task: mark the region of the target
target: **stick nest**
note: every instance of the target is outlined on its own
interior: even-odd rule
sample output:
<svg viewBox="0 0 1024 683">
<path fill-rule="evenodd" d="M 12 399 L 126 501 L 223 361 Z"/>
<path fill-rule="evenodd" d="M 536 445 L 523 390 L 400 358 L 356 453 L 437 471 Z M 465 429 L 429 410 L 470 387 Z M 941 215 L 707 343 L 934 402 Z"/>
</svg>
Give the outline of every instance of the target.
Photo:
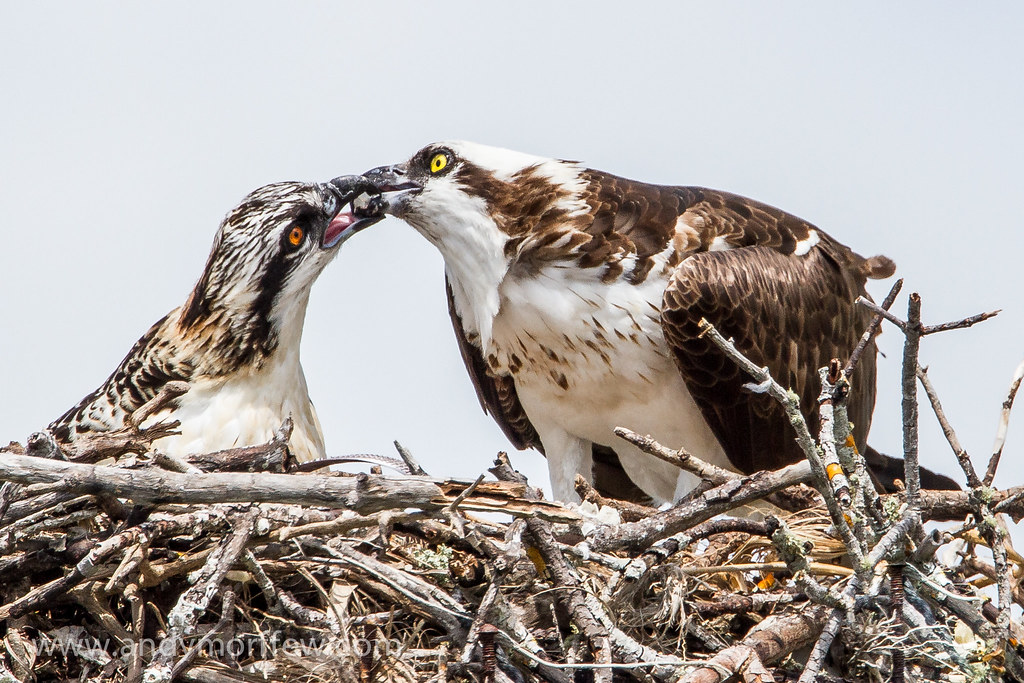
<svg viewBox="0 0 1024 683">
<path fill-rule="evenodd" d="M 822 373 L 822 423 L 812 439 L 797 409 L 794 421 L 808 461 L 741 478 L 622 429 L 621 436 L 704 477 L 705 484 L 668 510 L 605 499 L 580 479 L 581 506 L 546 502 L 500 453 L 488 482 L 431 479 L 401 447 L 400 475 L 298 472 L 287 451 L 288 423 L 268 445 L 177 459 L 158 454 L 150 446 L 174 424 L 140 429 L 141 420 L 70 449 L 39 433 L 0 452 L 0 682 L 59 680 L 229 683 L 255 681 L 363 682 L 368 681 L 785 681 L 1022 680 L 1020 619 L 1022 560 L 1009 542 L 1004 519 L 1024 515 L 1023 489 L 991 487 L 1002 441 L 984 478 L 974 471 L 965 450 L 954 447 L 967 477 L 968 491 L 924 491 L 916 467 L 916 397 L 907 435 L 908 490 L 879 497 L 864 474 L 863 461 L 847 444 L 843 389 L 853 368 L 834 366 Z M 917 366 L 916 341 L 904 359 L 906 377 L 921 379 L 945 430 L 947 426 L 924 370 Z M 746 371 L 784 405 L 792 398 L 756 365 Z M 896 320 L 908 338 L 939 330 L 921 325 L 913 300 L 908 321 Z M 176 387 L 155 402 L 172 400 L 188 387 Z M 942 530 L 924 524 L 930 520 L 952 521 Z M 1019 378 L 1002 412 L 1006 422 Z"/>
</svg>

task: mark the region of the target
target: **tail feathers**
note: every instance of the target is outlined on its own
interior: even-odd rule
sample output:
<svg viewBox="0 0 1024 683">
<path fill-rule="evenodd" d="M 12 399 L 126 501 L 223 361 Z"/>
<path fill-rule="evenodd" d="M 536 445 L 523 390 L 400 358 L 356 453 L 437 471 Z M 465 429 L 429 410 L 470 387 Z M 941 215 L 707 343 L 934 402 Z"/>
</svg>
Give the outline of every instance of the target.
<svg viewBox="0 0 1024 683">
<path fill-rule="evenodd" d="M 864 457 L 873 479 L 880 490 L 889 493 L 893 493 L 899 490 L 895 484 L 896 479 L 905 480 L 904 459 L 881 454 L 869 445 L 865 450 Z M 951 478 L 921 467 L 920 471 L 921 485 L 922 489 L 943 490 L 960 490 L 961 486 Z"/>
</svg>

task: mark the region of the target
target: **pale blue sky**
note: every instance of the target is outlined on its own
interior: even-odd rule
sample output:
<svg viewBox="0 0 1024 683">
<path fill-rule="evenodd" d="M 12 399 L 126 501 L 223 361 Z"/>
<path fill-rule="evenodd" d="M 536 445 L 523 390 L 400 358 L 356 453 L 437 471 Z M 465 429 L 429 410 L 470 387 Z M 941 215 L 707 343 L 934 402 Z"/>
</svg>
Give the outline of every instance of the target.
<svg viewBox="0 0 1024 683">
<path fill-rule="evenodd" d="M 0 3 L 0 209 L 4 262 L 0 275 L 0 440 L 23 440 L 100 384 L 147 327 L 184 300 L 202 268 L 219 220 L 246 192 L 262 184 L 283 179 L 322 180 L 403 159 L 427 142 L 458 137 L 566 159 L 646 181 L 703 185 L 751 196 L 806 218 L 862 254 L 886 253 L 896 261 L 908 291 L 922 292 L 926 322 L 938 322 L 1001 306 L 1005 313 L 978 328 L 926 339 L 922 354 L 964 444 L 983 468 L 1011 373 L 1024 356 L 1024 304 L 1021 300 L 1024 77 L 1024 5 L 1017 3 L 516 3 L 497 8 L 484 3 L 340 3 L 44 4 Z M 304 366 L 332 453 L 392 452 L 391 440 L 400 439 L 437 475 L 475 477 L 507 443 L 478 406 L 448 326 L 439 255 L 408 227 L 391 218 L 349 241 L 313 291 L 303 347 Z M 900 449 L 898 377 L 901 338 L 890 328 L 883 334 L 878 407 L 871 442 L 889 453 Z M 1024 407 L 1011 426 L 999 485 L 1024 483 Z M 923 410 L 923 461 L 938 470 L 955 474 L 956 464 L 928 410 Z M 536 483 L 547 483 L 543 460 L 537 454 L 512 454 Z M 877 299 L 888 290 L 887 282 L 872 286 Z"/>
</svg>

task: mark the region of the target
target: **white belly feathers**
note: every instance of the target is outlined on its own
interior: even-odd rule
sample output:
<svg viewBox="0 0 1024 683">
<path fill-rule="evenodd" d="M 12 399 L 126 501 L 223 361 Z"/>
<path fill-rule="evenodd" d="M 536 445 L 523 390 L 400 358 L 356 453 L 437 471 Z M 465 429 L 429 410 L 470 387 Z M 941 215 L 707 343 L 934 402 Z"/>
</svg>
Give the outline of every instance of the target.
<svg viewBox="0 0 1024 683">
<path fill-rule="evenodd" d="M 667 446 L 677 448 L 681 446 L 700 457 L 725 468 L 732 468 L 678 373 L 661 331 L 660 310 L 664 279 L 654 273 L 638 286 L 621 279 L 609 284 L 597 282 L 593 271 L 556 267 L 548 267 L 527 277 L 507 277 L 500 288 L 502 306 L 494 319 L 488 355 L 494 371 L 513 374 L 521 403 L 534 424 L 556 425 L 574 438 L 615 448 L 625 469 L 636 484 L 660 501 L 673 501 L 696 484 L 696 479 L 673 466 L 642 453 L 614 435 L 613 429 L 618 426 L 649 434 Z"/>
<path fill-rule="evenodd" d="M 194 380 L 188 393 L 181 397 L 178 409 L 170 413 L 166 411 L 153 416 L 147 423 L 164 419 L 175 419 L 181 421 L 180 434 L 166 437 L 155 442 L 154 447 L 168 454 L 180 456 L 265 443 L 273 437 L 274 431 L 291 415 L 295 426 L 288 446 L 301 462 L 326 456 L 319 420 L 308 397 L 306 382 L 296 352 L 281 350 L 272 363 L 257 371 L 232 375 L 230 379 L 201 377 Z"/>
</svg>

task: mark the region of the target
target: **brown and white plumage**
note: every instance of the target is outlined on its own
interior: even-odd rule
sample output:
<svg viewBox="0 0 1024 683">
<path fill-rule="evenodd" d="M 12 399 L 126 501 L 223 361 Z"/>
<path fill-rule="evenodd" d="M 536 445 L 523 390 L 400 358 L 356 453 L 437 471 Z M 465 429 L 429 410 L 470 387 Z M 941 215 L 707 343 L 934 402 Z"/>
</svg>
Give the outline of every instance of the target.
<svg viewBox="0 0 1024 683">
<path fill-rule="evenodd" d="M 311 285 L 334 257 L 341 243 L 356 231 L 380 219 L 352 207 L 357 196 L 362 207 L 372 187 L 359 177 L 341 177 L 328 184 L 285 182 L 264 186 L 249 194 L 222 222 L 203 273 L 186 302 L 156 323 L 138 341 L 107 381 L 50 425 L 49 430 L 61 444 L 72 444 L 85 433 L 112 430 L 123 426 L 128 415 L 158 394 L 169 381 L 180 380 L 190 383 L 190 390 L 151 420 L 180 420 L 179 434 L 157 440 L 154 447 L 168 454 L 183 455 L 265 442 L 289 415 L 296 424 L 289 444 L 297 458 L 306 460 L 325 455 L 321 428 L 309 397 L 298 353 Z"/>
<path fill-rule="evenodd" d="M 536 447 L 547 454 L 556 498 L 572 499 L 574 474 L 592 475 L 594 453 L 613 448 L 633 482 L 656 500 L 673 500 L 694 485 L 694 479 L 618 440 L 611 431 L 618 425 L 649 433 L 670 446 L 681 446 L 716 464 L 745 472 L 778 466 L 800 458 L 789 424 L 768 397 L 743 391 L 748 378 L 696 332 L 699 319 L 707 318 L 756 362 L 769 368 L 778 380 L 798 392 L 807 417 L 816 419 L 817 370 L 834 357 L 847 357 L 870 320 L 868 312 L 854 304 L 868 277 L 888 277 L 895 268 L 884 256 L 865 259 L 805 221 L 755 201 L 705 188 L 656 186 L 622 178 L 570 163 L 462 142 L 429 145 L 404 164 L 376 169 L 366 175 L 391 195 L 389 212 L 407 221 L 439 248 L 445 259 L 450 311 L 461 351 L 483 405 L 517 447 Z M 872 343 L 863 356 L 850 403 L 857 442 L 863 449 L 874 403 L 875 349 Z"/>
</svg>

